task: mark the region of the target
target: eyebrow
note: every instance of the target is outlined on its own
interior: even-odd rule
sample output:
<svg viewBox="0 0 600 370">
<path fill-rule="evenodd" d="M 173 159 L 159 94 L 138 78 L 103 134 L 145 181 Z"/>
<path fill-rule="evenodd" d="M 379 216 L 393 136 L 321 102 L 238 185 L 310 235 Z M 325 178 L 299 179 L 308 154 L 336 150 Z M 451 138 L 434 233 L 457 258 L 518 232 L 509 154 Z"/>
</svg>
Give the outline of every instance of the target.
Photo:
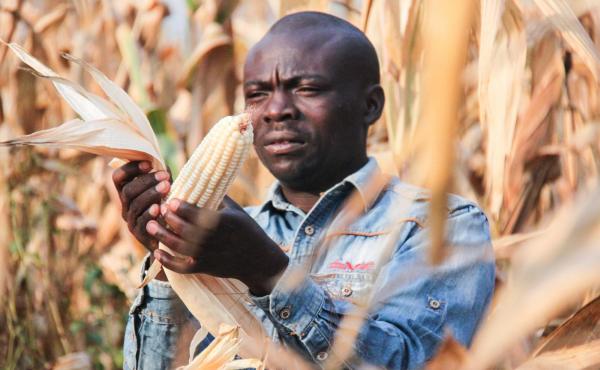
<svg viewBox="0 0 600 370">
<path fill-rule="evenodd" d="M 281 79 L 284 84 L 286 84 L 303 81 L 310 81 L 326 83 L 327 79 L 320 75 L 314 75 L 308 74 L 306 75 L 302 75 L 294 76 L 288 79 Z M 250 80 L 243 83 L 244 88 L 255 86 L 264 86 L 270 84 L 269 80 Z"/>
</svg>

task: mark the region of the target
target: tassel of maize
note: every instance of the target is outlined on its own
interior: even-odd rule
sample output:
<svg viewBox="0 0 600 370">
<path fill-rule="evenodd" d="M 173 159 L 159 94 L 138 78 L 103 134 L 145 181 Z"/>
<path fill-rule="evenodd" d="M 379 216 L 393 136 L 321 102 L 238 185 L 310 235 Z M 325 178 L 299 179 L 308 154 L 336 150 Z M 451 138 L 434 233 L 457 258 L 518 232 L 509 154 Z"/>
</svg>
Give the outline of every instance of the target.
<svg viewBox="0 0 600 370">
<path fill-rule="evenodd" d="M 175 198 L 183 200 L 201 207 L 217 210 L 242 163 L 249 153 L 253 140 L 253 131 L 247 114 L 222 118 L 209 132 L 187 161 L 173 185 L 167 200 Z M 166 269 L 164 270 L 172 287 L 190 311 L 213 336 L 217 335 L 222 324 L 240 327 L 240 356 L 260 358 L 262 350 L 256 347 L 256 343 L 262 343 L 265 336 L 263 327 L 240 299 L 247 292 L 247 288 L 237 280 L 217 278 L 201 274 L 182 275 Z M 145 285 L 157 275 L 161 267 L 160 263 L 155 260 L 147 273 L 141 286 Z M 161 243 L 158 247 L 172 254 L 178 255 Z M 247 340 L 250 336 L 253 340 Z"/>
</svg>

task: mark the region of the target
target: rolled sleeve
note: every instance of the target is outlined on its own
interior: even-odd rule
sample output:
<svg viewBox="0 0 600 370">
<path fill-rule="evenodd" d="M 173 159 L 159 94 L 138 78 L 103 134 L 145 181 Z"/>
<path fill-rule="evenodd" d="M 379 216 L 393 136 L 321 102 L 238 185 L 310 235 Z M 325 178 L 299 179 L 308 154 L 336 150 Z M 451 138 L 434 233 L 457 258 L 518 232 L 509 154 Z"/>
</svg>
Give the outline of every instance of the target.
<svg viewBox="0 0 600 370">
<path fill-rule="evenodd" d="M 140 290 L 130 310 L 124 338 L 124 369 L 164 369 L 187 363 L 187 344 L 194 332 L 198 329 L 199 325 L 167 281 L 152 280 L 149 284 Z M 142 279 L 149 257 L 145 258 L 142 270 Z"/>
</svg>

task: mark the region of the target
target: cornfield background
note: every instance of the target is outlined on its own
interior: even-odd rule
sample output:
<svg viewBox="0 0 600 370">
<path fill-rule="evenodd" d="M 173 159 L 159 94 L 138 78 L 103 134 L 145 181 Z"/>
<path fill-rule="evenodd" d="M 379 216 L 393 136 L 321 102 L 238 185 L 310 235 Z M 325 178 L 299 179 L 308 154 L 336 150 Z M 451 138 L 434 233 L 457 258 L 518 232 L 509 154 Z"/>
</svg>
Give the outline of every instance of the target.
<svg viewBox="0 0 600 370">
<path fill-rule="evenodd" d="M 373 126 L 368 141 L 369 151 L 386 171 L 431 188 L 434 201 L 450 190 L 477 201 L 487 213 L 493 233 L 498 273 L 496 298 L 469 351 L 448 338 L 430 368 L 572 369 L 600 367 L 600 237 L 600 125 L 599 74 L 600 56 L 600 1 L 585 0 L 465 0 L 461 2 L 425 0 L 271 0 L 120 0 L 2 0 L 0 4 L 0 40 L 18 43 L 57 72 L 101 94 L 78 65 L 66 63 L 59 55 L 63 51 L 90 62 L 127 90 L 148 115 L 168 163 L 175 173 L 212 125 L 223 116 L 242 111 L 241 68 L 247 51 L 278 17 L 297 10 L 322 10 L 347 19 L 365 31 L 378 50 L 387 100 L 383 118 Z M 112 183 L 108 159 L 70 150 L 0 147 L 0 367 L 7 369 L 114 369 L 122 367 L 121 345 L 128 307 L 137 290 L 139 261 L 145 252 L 127 232 Z M 75 115 L 59 98 L 49 82 L 37 79 L 4 46 L 0 46 L 0 141 L 54 126 Z M 273 179 L 254 155 L 249 158 L 230 195 L 242 204 L 257 204 Z M 432 260 L 443 259 L 443 246 L 433 243 Z"/>
</svg>

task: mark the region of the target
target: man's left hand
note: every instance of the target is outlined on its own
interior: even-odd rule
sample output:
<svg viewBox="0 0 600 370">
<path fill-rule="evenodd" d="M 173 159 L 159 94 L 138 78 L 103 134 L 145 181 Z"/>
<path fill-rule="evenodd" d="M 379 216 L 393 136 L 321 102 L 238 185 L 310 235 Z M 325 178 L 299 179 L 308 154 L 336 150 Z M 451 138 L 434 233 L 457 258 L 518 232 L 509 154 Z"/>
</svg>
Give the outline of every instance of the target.
<svg viewBox="0 0 600 370">
<path fill-rule="evenodd" d="M 270 294 L 278 279 L 288 265 L 288 257 L 281 249 L 260 227 L 247 213 L 232 200 L 226 197 L 223 203 L 224 208 L 218 211 L 207 210 L 177 199 L 171 200 L 164 211 L 164 219 L 169 227 L 165 228 L 156 221 L 150 221 L 147 225 L 147 231 L 165 245 L 184 257 L 175 257 L 162 250 L 155 250 L 154 255 L 167 269 L 180 273 L 205 273 L 213 276 L 238 279 L 248 286 L 252 294 L 259 296 Z"/>
</svg>

